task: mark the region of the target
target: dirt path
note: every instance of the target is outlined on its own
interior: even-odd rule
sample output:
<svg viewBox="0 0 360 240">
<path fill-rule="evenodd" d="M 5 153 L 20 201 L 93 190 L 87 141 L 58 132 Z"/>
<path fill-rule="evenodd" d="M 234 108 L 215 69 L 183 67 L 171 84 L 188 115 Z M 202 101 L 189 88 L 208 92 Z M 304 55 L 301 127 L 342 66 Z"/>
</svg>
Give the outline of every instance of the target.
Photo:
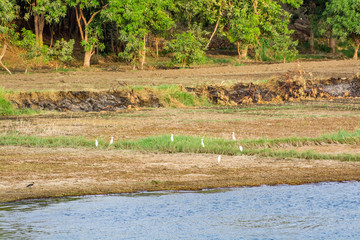
<svg viewBox="0 0 360 240">
<path fill-rule="evenodd" d="M 220 165 L 217 161 L 217 156 L 209 154 L 159 154 L 109 150 L 109 151 L 73 149 L 63 148 L 54 149 L 42 148 L 10 147 L 0 147 L 0 202 L 17 200 L 18 199 L 90 194 L 101 194 L 138 191 L 147 190 L 151 191 L 162 190 L 177 190 L 182 189 L 193 190 L 207 188 L 245 186 L 257 186 L 265 184 L 271 185 L 278 184 L 298 184 L 328 181 L 360 180 L 360 163 L 343 162 L 322 160 L 318 161 L 291 159 L 278 159 L 243 156 L 223 156 Z M 35 182 L 33 187 L 26 187 L 30 182 Z"/>
<path fill-rule="evenodd" d="M 284 74 L 289 71 L 296 71 L 300 70 L 312 73 L 313 77 L 319 78 L 342 77 L 350 77 L 360 73 L 360 61 L 348 60 L 332 60 L 326 61 L 298 62 L 275 64 L 249 64 L 241 66 L 205 67 L 193 69 L 167 70 L 129 71 L 119 72 L 97 71 L 79 71 L 50 73 L 16 74 L 11 76 L 4 74 L 0 74 L 0 86 L 8 89 L 25 90 L 43 90 L 47 89 L 60 90 L 107 90 L 117 85 L 117 82 L 125 82 L 130 85 L 151 85 L 174 84 L 181 84 L 185 86 L 191 86 L 203 83 L 231 83 L 241 81 L 252 81 L 268 79 L 275 76 Z"/>
</svg>

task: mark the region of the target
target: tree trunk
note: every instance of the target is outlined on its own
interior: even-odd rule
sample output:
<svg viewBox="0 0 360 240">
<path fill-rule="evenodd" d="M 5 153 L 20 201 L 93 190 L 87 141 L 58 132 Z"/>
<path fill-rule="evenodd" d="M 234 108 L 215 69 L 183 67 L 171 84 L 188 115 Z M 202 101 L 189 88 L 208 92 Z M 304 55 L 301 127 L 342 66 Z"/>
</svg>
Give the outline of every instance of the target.
<svg viewBox="0 0 360 240">
<path fill-rule="evenodd" d="M 35 14 L 34 17 L 35 33 L 37 42 L 39 46 L 42 46 L 43 44 L 43 31 L 45 23 L 45 20 L 44 15 Z"/>
<path fill-rule="evenodd" d="M 84 61 L 84 67 L 90 67 L 90 61 L 93 54 L 93 53 L 92 49 L 91 51 L 87 51 L 85 52 Z"/>
<path fill-rule="evenodd" d="M 240 49 L 240 42 L 237 42 L 237 46 L 238 58 L 238 62 L 240 63 L 242 59 L 246 59 L 247 57 L 248 50 L 248 46 L 244 46 L 246 47 L 242 49 Z"/>
<path fill-rule="evenodd" d="M 310 47 L 311 53 L 315 54 L 313 53 L 315 53 L 314 44 L 314 33 L 312 29 L 310 27 Z"/>
<path fill-rule="evenodd" d="M 11 71 L 2 63 L 2 60 L 4 56 L 6 51 L 7 45 L 4 45 L 2 52 L 0 56 L 0 65 L 11 75 L 12 75 Z"/>
<path fill-rule="evenodd" d="M 248 46 L 245 46 L 245 48 L 241 50 L 241 55 L 242 59 L 246 59 L 248 54 Z"/>
<path fill-rule="evenodd" d="M 114 41 L 113 30 L 114 29 L 110 29 L 110 33 L 111 47 L 113 53 L 115 53 Z"/>
<path fill-rule="evenodd" d="M 353 59 L 356 60 L 358 60 L 358 52 L 360 45 L 360 39 L 356 38 L 355 41 L 355 46 Z"/>
<path fill-rule="evenodd" d="M 53 44 L 54 35 L 55 31 L 54 33 L 54 27 L 52 26 L 50 27 L 51 35 L 50 44 L 49 48 L 51 48 Z"/>
<path fill-rule="evenodd" d="M 336 50 L 336 39 L 334 38 L 332 33 L 331 32 L 330 40 L 330 44 L 329 44 L 332 49 L 332 53 L 335 54 Z"/>
<path fill-rule="evenodd" d="M 208 48 L 218 28 L 219 24 L 222 14 L 222 3 L 219 10 L 219 16 L 216 23 L 214 30 L 205 48 L 206 49 Z"/>
<path fill-rule="evenodd" d="M 155 39 L 156 55 L 157 59 L 159 55 L 159 40 L 161 40 L 157 37 Z"/>
<path fill-rule="evenodd" d="M 143 40 L 143 42 L 144 40 L 143 45 L 144 43 L 142 52 L 141 56 L 142 54 L 141 66 L 141 70 L 143 70 L 144 65 L 146 57 L 146 36 L 144 36 Z"/>
<path fill-rule="evenodd" d="M 241 58 L 240 44 L 240 42 L 237 42 L 237 47 L 238 57 L 238 61 L 240 64 Z"/>
</svg>

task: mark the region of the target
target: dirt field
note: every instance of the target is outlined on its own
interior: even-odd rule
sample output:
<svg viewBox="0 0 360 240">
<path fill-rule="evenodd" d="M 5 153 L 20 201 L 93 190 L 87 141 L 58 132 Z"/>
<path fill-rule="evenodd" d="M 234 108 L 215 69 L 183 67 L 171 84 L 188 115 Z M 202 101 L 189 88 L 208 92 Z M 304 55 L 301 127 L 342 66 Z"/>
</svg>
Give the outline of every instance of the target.
<svg viewBox="0 0 360 240">
<path fill-rule="evenodd" d="M 100 194 L 149 190 L 192 189 L 243 186 L 256 186 L 264 184 L 298 184 L 315 182 L 360 180 L 360 163 L 325 160 L 315 160 L 268 158 L 256 156 L 222 156 L 221 164 L 217 162 L 217 155 L 209 154 L 175 154 L 140 152 L 124 150 L 103 150 L 75 148 L 46 148 L 15 146 L 0 146 L 0 202 L 28 198 L 91 194 Z M 125 110 L 120 112 L 86 113 L 49 113 L 31 116 L 0 116 L 0 134 L 16 134 L 43 137 L 71 136 L 83 136 L 87 139 L 92 140 L 101 138 L 108 141 L 112 135 L 115 140 L 126 139 L 133 139 L 164 134 L 187 135 L 231 139 L 231 133 L 235 132 L 237 139 L 278 138 L 297 136 L 302 137 L 313 137 L 342 130 L 353 131 L 360 129 L 360 99 L 331 99 L 333 100 L 311 101 L 278 105 L 253 105 L 234 108 L 215 107 L 203 108 L 153 108 Z M 51 89 L 60 90 L 107 90 L 118 81 L 126 81 L 129 85 L 180 84 L 187 86 L 208 82 L 212 83 L 263 80 L 288 71 L 296 71 L 300 69 L 320 78 L 337 77 L 350 77 L 360 71 L 360 62 L 347 60 L 343 61 L 309 62 L 285 64 L 266 64 L 235 67 L 231 66 L 212 68 L 126 72 L 85 72 L 18 74 L 12 76 L 0 75 L 0 86 L 15 90 Z M 283 146 L 283 149 L 293 149 L 300 152 L 310 150 L 321 153 L 336 154 L 340 153 L 359 154 L 359 145 L 333 144 L 294 147 Z M 35 186 L 27 188 L 28 184 L 33 182 Z"/>
<path fill-rule="evenodd" d="M 223 156 L 221 163 L 217 163 L 217 156 L 209 154 L 149 154 L 136 152 L 112 150 L 108 151 L 69 149 L 48 149 L 17 147 L 0 147 L 0 167 L 1 171 L 0 182 L 0 202 L 28 198 L 90 194 L 101 194 L 125 192 L 166 190 L 173 189 L 194 190 L 208 188 L 243 186 L 257 186 L 265 184 L 271 185 L 278 184 L 298 184 L 329 181 L 337 181 L 360 180 L 360 162 L 353 163 L 323 160 L 319 161 L 311 160 L 262 158 L 247 156 Z M 29 188 L 25 186 L 34 181 L 34 186 Z"/>
<path fill-rule="evenodd" d="M 125 82 L 130 86 L 142 85 L 182 84 L 184 86 L 191 86 L 204 83 L 232 83 L 240 81 L 254 81 L 265 80 L 275 76 L 282 75 L 289 71 L 296 71 L 300 70 L 304 72 L 309 73 L 315 78 L 319 78 L 324 79 L 332 77 L 350 77 L 360 73 L 360 61 L 348 60 L 332 60 L 330 61 L 320 61 L 298 62 L 275 64 L 256 64 L 250 63 L 244 66 L 230 66 L 206 67 L 191 69 L 167 70 L 127 71 L 112 72 L 108 71 L 76 71 L 52 73 L 15 74 L 10 76 L 5 73 L 0 75 L 0 86 L 8 89 L 19 90 L 84 90 L 108 90 L 117 85 L 117 82 Z"/>
</svg>

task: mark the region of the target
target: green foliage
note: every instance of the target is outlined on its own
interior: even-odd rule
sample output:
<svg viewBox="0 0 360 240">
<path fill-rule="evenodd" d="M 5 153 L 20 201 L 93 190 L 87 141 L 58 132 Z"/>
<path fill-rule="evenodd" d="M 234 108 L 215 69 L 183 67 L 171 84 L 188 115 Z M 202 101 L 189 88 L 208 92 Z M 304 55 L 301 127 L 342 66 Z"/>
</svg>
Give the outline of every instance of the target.
<svg viewBox="0 0 360 240">
<path fill-rule="evenodd" d="M 24 28 L 23 28 L 21 32 L 21 36 L 14 35 L 14 38 L 12 39 L 12 43 L 23 49 L 19 55 L 28 67 L 32 62 L 33 63 L 41 61 L 47 61 L 47 57 L 48 47 L 45 45 L 41 46 L 37 44 L 37 42 L 35 34 L 31 31 Z"/>
<path fill-rule="evenodd" d="M 1 35 L 6 34 L 7 34 L 8 31 L 11 23 L 16 17 L 16 12 L 18 8 L 17 8 L 12 0 L 1 0 L 0 3 L 0 35 Z M 0 40 L 1 40 L 1 36 L 0 36 Z"/>
<path fill-rule="evenodd" d="M 53 47 L 49 49 L 48 54 L 48 56 L 56 61 L 56 71 L 58 68 L 58 61 L 64 62 L 73 60 L 71 55 L 73 50 L 73 46 L 75 42 L 72 38 L 69 42 L 68 40 L 68 42 L 63 39 L 59 40 L 61 41 L 57 40 Z"/>
<path fill-rule="evenodd" d="M 350 39 L 352 40 L 356 51 L 353 58 L 357 59 L 357 54 L 356 54 L 360 44 L 360 0 L 332 0 L 326 4 L 326 8 L 324 12 L 325 20 L 326 25 L 323 27 L 322 32 L 323 34 L 327 29 L 327 28 L 331 27 L 333 35 L 343 41 Z"/>
<path fill-rule="evenodd" d="M 326 9 L 324 13 L 326 17 L 326 23 L 332 27 L 334 35 L 340 38 L 340 40 L 345 41 L 349 36 L 354 35 L 360 35 L 360 0 L 332 0 L 326 5 Z"/>
<path fill-rule="evenodd" d="M 141 58 L 145 56 L 146 52 L 146 37 L 151 33 L 155 35 L 163 36 L 174 24 L 167 11 L 171 4 L 171 1 L 167 0 L 110 0 L 110 5 L 102 14 L 111 21 L 115 22 L 120 30 L 120 40 L 124 42 L 126 45 L 124 52 L 118 55 L 123 59 L 131 63 L 135 68 Z"/>
<path fill-rule="evenodd" d="M 85 39 L 81 40 L 80 44 L 81 44 L 86 52 L 92 52 L 95 48 L 99 48 L 100 51 L 104 50 L 105 46 L 101 41 L 102 37 L 103 39 L 103 34 L 101 26 L 100 27 L 99 23 L 95 23 L 85 29 L 87 30 L 87 39 Z"/>
<path fill-rule="evenodd" d="M 193 93 L 190 93 L 176 85 L 164 85 L 156 87 L 155 86 L 155 90 L 159 93 L 160 97 L 160 101 L 162 105 L 167 106 L 173 107 L 186 106 L 190 107 L 199 106 L 211 106 L 211 104 L 206 97 L 200 97 L 200 98 Z"/>
<path fill-rule="evenodd" d="M 184 32 L 176 35 L 174 39 L 168 42 L 166 48 L 169 52 L 173 53 L 172 63 L 181 63 L 182 67 L 190 66 L 190 64 L 194 63 L 203 62 L 205 54 L 204 49 L 204 44 L 208 41 L 197 34 L 193 31 Z"/>
<path fill-rule="evenodd" d="M 48 24 L 59 23 L 62 18 L 66 16 L 67 7 L 64 1 L 65 0 L 29 0 L 22 0 L 25 2 L 29 4 L 30 11 L 29 12 L 25 14 L 24 18 L 29 21 L 30 15 L 38 14 L 39 15 L 43 15 L 45 20 Z"/>
<path fill-rule="evenodd" d="M 229 27 L 228 36 L 229 40 L 233 43 L 240 43 L 240 49 L 243 49 L 250 45 L 255 45 L 258 43 L 258 39 L 260 35 L 259 22 L 259 15 L 254 14 L 253 10 L 250 6 L 249 3 L 245 2 L 239 6 L 234 7 L 229 15 Z"/>
</svg>

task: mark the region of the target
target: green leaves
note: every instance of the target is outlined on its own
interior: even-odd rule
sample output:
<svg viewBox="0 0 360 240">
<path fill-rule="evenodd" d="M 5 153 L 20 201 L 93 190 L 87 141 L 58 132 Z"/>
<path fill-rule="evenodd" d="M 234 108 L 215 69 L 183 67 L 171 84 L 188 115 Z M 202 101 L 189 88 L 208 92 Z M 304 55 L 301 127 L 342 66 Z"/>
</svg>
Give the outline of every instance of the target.
<svg viewBox="0 0 360 240">
<path fill-rule="evenodd" d="M 58 61 L 64 62 L 73 60 L 71 55 L 73 51 L 73 46 L 75 42 L 73 39 L 69 40 L 68 42 L 63 39 L 62 39 L 59 41 L 58 39 L 52 48 L 48 50 L 48 56 L 52 59 L 56 60 L 56 68 L 57 70 Z"/>
<path fill-rule="evenodd" d="M 8 0 L 1 0 L 0 3 L 0 34 L 6 34 L 9 29 L 11 23 L 16 17 L 16 12 L 17 8 L 13 2 L 14 1 Z M 1 41 L 1 36 L 0 39 Z"/>
<path fill-rule="evenodd" d="M 103 15 L 107 17 L 110 20 L 115 22 L 120 30 L 120 40 L 126 43 L 125 51 L 119 55 L 121 58 L 126 60 L 134 66 L 142 59 L 142 64 L 144 63 L 146 48 L 146 37 L 151 33 L 157 36 L 164 36 L 174 24 L 167 10 L 171 5 L 171 0 L 110 0 L 109 7 L 104 11 Z"/>
<path fill-rule="evenodd" d="M 207 40 L 203 38 L 197 34 L 193 31 L 187 31 L 189 32 L 184 32 L 180 34 L 176 34 L 174 39 L 167 43 L 166 49 L 173 54 L 172 63 L 181 63 L 183 68 L 195 62 L 200 62 L 204 60 L 205 53 L 203 47 Z"/>
<path fill-rule="evenodd" d="M 323 15 L 325 19 L 325 24 L 320 32 L 325 33 L 329 28 L 332 29 L 332 34 L 336 37 L 343 41 L 351 39 L 355 48 L 354 57 L 352 58 L 357 59 L 358 51 L 360 44 L 360 0 L 331 0 L 327 5 Z"/>
<path fill-rule="evenodd" d="M 353 34 L 360 35 L 360 0 L 333 0 L 326 5 L 326 9 L 324 13 L 326 23 L 330 26 L 332 26 L 333 34 L 339 38 L 344 41 Z"/>
</svg>

